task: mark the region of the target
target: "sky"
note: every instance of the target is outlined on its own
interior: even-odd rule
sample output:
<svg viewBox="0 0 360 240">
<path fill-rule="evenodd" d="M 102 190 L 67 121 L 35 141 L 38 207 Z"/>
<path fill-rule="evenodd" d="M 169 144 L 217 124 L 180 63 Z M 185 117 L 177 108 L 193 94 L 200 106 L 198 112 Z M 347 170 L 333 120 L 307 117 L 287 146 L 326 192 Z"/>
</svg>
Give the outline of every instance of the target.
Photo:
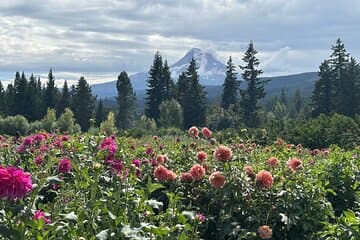
<svg viewBox="0 0 360 240">
<path fill-rule="evenodd" d="M 229 55 L 233 57 L 235 64 L 239 64 L 250 40 L 254 42 L 265 76 L 283 75 L 317 70 L 320 63 L 330 55 L 331 47 L 339 36 L 344 41 L 346 49 L 356 58 L 360 58 L 359 32 L 360 12 L 360 0 L 354 0 L 218 0 L 59 0 L 0 0 L 0 80 L 12 80 L 15 71 L 33 72 L 42 76 L 52 67 L 55 74 L 63 78 L 78 79 L 82 74 L 93 83 L 113 80 L 120 71 L 125 70 L 130 73 L 145 71 L 149 69 L 155 52 L 159 51 L 171 64 L 178 60 L 191 48 L 196 47 L 213 52 L 219 60 L 225 63 Z"/>
</svg>

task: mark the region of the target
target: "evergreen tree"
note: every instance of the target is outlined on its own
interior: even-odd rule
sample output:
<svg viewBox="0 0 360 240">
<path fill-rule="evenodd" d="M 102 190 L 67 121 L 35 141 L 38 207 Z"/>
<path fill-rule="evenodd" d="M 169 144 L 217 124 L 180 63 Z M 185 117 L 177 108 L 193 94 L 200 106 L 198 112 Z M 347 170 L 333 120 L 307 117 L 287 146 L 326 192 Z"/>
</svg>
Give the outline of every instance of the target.
<svg viewBox="0 0 360 240">
<path fill-rule="evenodd" d="M 20 77 L 19 71 L 18 73 L 17 71 L 14 82 L 15 94 L 15 114 L 24 115 L 24 117 L 28 118 L 30 116 L 27 116 L 27 86 L 27 80 L 24 72 L 23 71 Z"/>
<path fill-rule="evenodd" d="M 280 102 L 286 106 L 288 106 L 287 98 L 286 94 L 286 90 L 283 88 L 281 89 Z"/>
<path fill-rule="evenodd" d="M 337 112 L 341 112 L 341 109 L 344 107 L 342 103 L 343 92 L 346 92 L 345 87 L 346 89 L 346 70 L 349 60 L 349 54 L 346 50 L 344 44 L 339 37 L 336 42 L 332 47 L 333 52 L 330 57 L 331 57 L 329 61 L 330 61 L 332 69 L 333 77 L 333 91 L 334 97 L 333 101 L 334 105 L 334 111 Z"/>
<path fill-rule="evenodd" d="M 70 107 L 71 100 L 71 96 L 68 87 L 66 79 L 65 81 L 62 90 L 60 99 L 57 105 L 57 115 L 59 116 L 63 113 L 65 109 Z"/>
<path fill-rule="evenodd" d="M 149 76 L 147 81 L 148 83 L 148 87 L 146 91 L 146 104 L 145 113 L 148 118 L 158 119 L 159 117 L 159 105 L 162 103 L 163 86 L 161 82 L 163 75 L 163 63 L 161 55 L 157 52 L 154 57 L 153 64 L 149 72 Z"/>
<path fill-rule="evenodd" d="M 5 103 L 6 105 L 5 100 L 5 93 L 1 80 L 0 83 L 0 116 L 6 113 L 6 109 L 5 108 L 6 106 Z"/>
<path fill-rule="evenodd" d="M 118 128 L 125 129 L 129 128 L 134 118 L 135 108 L 135 104 L 136 100 L 135 93 L 132 86 L 129 78 L 126 72 L 122 71 L 118 77 L 117 83 L 116 83 L 118 94 L 117 100 L 118 104 L 118 113 L 116 119 L 116 121 Z"/>
<path fill-rule="evenodd" d="M 106 116 L 106 112 L 105 109 L 103 105 L 103 101 L 100 99 L 97 105 L 96 112 L 95 116 L 96 126 L 99 127 L 101 123 L 102 122 L 104 121 Z"/>
<path fill-rule="evenodd" d="M 40 120 L 42 116 L 41 101 L 41 89 L 39 90 L 37 81 L 33 74 L 32 74 L 28 85 L 27 100 L 26 102 L 27 106 L 26 108 L 29 121 Z"/>
<path fill-rule="evenodd" d="M 257 127 L 260 121 L 257 115 L 257 104 L 259 99 L 265 97 L 264 85 L 267 81 L 262 80 L 258 77 L 263 73 L 262 70 L 258 69 L 259 61 L 256 57 L 257 52 L 254 48 L 252 40 L 242 60 L 247 64 L 239 67 L 243 71 L 242 76 L 243 80 L 247 83 L 246 90 L 240 90 L 241 98 L 241 103 L 240 105 L 245 123 L 249 127 Z"/>
<path fill-rule="evenodd" d="M 16 115 L 15 108 L 15 103 L 16 91 L 13 85 L 11 84 L 9 84 L 5 92 L 5 99 L 6 105 L 5 103 L 6 109 L 6 115 Z"/>
<path fill-rule="evenodd" d="M 183 120 L 184 128 L 186 129 L 194 125 L 201 126 L 205 125 L 206 119 L 206 93 L 204 92 L 204 88 L 200 85 L 199 80 L 199 76 L 197 72 L 196 60 L 193 57 L 186 72 L 186 75 L 188 87 L 184 93 L 182 106 L 183 110 Z"/>
<path fill-rule="evenodd" d="M 184 95 L 188 88 L 188 80 L 184 71 L 183 73 L 181 73 L 176 84 L 176 95 L 177 101 L 181 104 L 179 105 L 183 105 Z"/>
<path fill-rule="evenodd" d="M 174 83 L 171 78 L 171 74 L 170 69 L 168 65 L 167 60 L 165 60 L 162 70 L 162 75 L 161 84 L 163 85 L 162 102 L 167 100 L 171 100 L 171 99 L 174 95 L 174 90 L 175 88 Z"/>
<path fill-rule="evenodd" d="M 59 95 L 57 87 L 55 85 L 55 79 L 52 72 L 52 69 L 50 69 L 48 76 L 48 80 L 46 88 L 44 94 L 44 105 L 45 109 L 50 108 L 55 108 L 57 104 L 58 99 L 58 95 Z"/>
<path fill-rule="evenodd" d="M 312 115 L 317 116 L 322 113 L 328 115 L 333 111 L 334 107 L 334 94 L 333 73 L 329 64 L 329 60 L 325 60 L 319 67 L 319 79 L 315 82 L 315 86 L 312 97 L 312 106 L 313 104 Z"/>
<path fill-rule="evenodd" d="M 337 112 L 347 116 L 354 116 L 357 112 L 357 108 L 360 103 L 360 99 L 357 98 L 358 95 L 357 82 L 360 76 L 360 66 L 354 58 L 350 58 L 350 62 L 347 65 L 345 75 L 340 85 L 338 101 L 338 110 Z"/>
<path fill-rule="evenodd" d="M 90 125 L 90 119 L 94 118 L 95 97 L 92 95 L 91 88 L 83 76 L 78 81 L 75 90 L 73 98 L 73 111 L 77 122 L 81 127 L 82 131 L 85 131 L 89 129 Z"/>
<path fill-rule="evenodd" d="M 304 106 L 304 102 L 299 89 L 297 89 L 294 96 L 294 110 L 295 116 L 299 116 Z"/>
<path fill-rule="evenodd" d="M 226 68 L 226 75 L 223 86 L 223 90 L 221 103 L 221 107 L 225 108 L 226 109 L 230 106 L 236 107 L 237 103 L 238 91 L 239 87 L 239 83 L 236 76 L 235 66 L 232 62 L 232 59 L 230 55 Z"/>
</svg>

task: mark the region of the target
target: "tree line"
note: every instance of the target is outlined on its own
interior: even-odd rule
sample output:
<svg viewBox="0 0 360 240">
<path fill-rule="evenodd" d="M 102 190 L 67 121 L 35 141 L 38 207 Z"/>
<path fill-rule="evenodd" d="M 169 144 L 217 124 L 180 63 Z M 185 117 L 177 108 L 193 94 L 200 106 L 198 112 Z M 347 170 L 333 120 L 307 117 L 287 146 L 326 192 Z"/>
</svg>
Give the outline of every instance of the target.
<svg viewBox="0 0 360 240">
<path fill-rule="evenodd" d="M 319 68 L 319 79 L 316 83 L 311 99 L 304 99 L 298 89 L 293 96 L 287 96 L 284 88 L 277 97 L 264 102 L 266 81 L 260 77 L 263 72 L 259 67 L 260 63 L 252 41 L 243 55 L 243 65 L 236 66 L 230 56 L 226 64 L 226 70 L 221 97 L 216 105 L 212 105 L 207 101 L 205 89 L 200 83 L 196 59 L 192 58 L 186 71 L 180 74 L 176 82 L 171 77 L 171 73 L 167 60 L 163 60 L 159 52 L 156 53 L 148 74 L 144 115 L 136 119 L 136 95 L 127 72 L 123 71 L 119 74 L 116 84 L 118 94 L 116 99 L 117 105 L 113 112 L 114 123 L 118 129 L 127 129 L 135 127 L 156 125 L 164 128 L 173 127 L 185 129 L 193 125 L 202 126 L 206 125 L 219 129 L 243 126 L 254 128 L 266 126 L 281 125 L 287 119 L 303 118 L 304 119 L 322 114 L 330 115 L 334 113 L 338 113 L 348 116 L 353 116 L 360 113 L 360 67 L 356 60 L 347 53 L 342 42 L 339 38 L 332 48 L 333 52 L 328 60 L 324 61 Z M 55 78 L 50 68 L 46 84 L 42 85 L 41 81 L 32 74 L 29 79 L 22 73 L 17 72 L 13 83 L 4 88 L 0 81 L 0 115 L 23 115 L 30 121 L 41 120 L 49 109 L 55 109 L 58 118 L 68 108 L 73 112 L 76 122 L 81 126 L 81 130 L 86 131 L 92 126 L 99 127 L 101 122 L 105 121 L 108 110 L 101 99 L 97 101 L 84 77 L 80 78 L 76 84 L 68 87 L 66 80 L 61 90 L 55 86 Z"/>
</svg>

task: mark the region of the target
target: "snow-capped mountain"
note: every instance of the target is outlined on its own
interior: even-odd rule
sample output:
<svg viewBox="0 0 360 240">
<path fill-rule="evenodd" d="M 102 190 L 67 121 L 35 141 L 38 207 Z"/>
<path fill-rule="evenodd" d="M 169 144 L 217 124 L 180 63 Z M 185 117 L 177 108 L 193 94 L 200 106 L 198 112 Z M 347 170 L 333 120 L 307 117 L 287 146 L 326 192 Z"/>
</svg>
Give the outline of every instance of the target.
<svg viewBox="0 0 360 240">
<path fill-rule="evenodd" d="M 171 68 L 172 76 L 175 80 L 181 73 L 186 71 L 192 58 L 196 60 L 201 83 L 205 85 L 218 85 L 223 83 L 225 75 L 225 65 L 215 58 L 215 56 L 209 52 L 205 52 L 198 48 L 193 48 L 187 52 L 184 57 L 169 67 Z"/>
</svg>

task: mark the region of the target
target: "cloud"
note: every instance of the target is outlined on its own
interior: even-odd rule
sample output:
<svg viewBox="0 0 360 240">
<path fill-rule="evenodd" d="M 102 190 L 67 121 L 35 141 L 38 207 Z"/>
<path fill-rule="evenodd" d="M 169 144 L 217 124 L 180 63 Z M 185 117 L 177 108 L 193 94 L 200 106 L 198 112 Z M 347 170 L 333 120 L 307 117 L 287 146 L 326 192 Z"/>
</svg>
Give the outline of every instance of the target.
<svg viewBox="0 0 360 240">
<path fill-rule="evenodd" d="M 355 57 L 360 57 L 360 48 L 357 43 L 359 36 L 357 24 L 360 20 L 360 4 L 359 0 L 335 1 L 319 0 L 315 2 L 311 0 L 178 0 L 171 1 L 165 0 L 50 0 L 45 2 L 41 0 L 2 0 L 0 7 L 0 71 L 24 70 L 28 72 L 45 72 L 51 67 L 60 72 L 119 72 L 125 69 L 130 72 L 147 70 L 151 64 L 154 53 L 158 50 L 172 63 L 182 56 L 190 47 L 198 47 L 215 51 L 224 63 L 230 54 L 239 65 L 249 40 L 253 40 L 266 75 L 278 73 L 292 73 L 300 71 L 315 71 L 322 60 L 330 54 L 330 48 L 337 37 L 343 38 L 347 48 Z"/>
</svg>

